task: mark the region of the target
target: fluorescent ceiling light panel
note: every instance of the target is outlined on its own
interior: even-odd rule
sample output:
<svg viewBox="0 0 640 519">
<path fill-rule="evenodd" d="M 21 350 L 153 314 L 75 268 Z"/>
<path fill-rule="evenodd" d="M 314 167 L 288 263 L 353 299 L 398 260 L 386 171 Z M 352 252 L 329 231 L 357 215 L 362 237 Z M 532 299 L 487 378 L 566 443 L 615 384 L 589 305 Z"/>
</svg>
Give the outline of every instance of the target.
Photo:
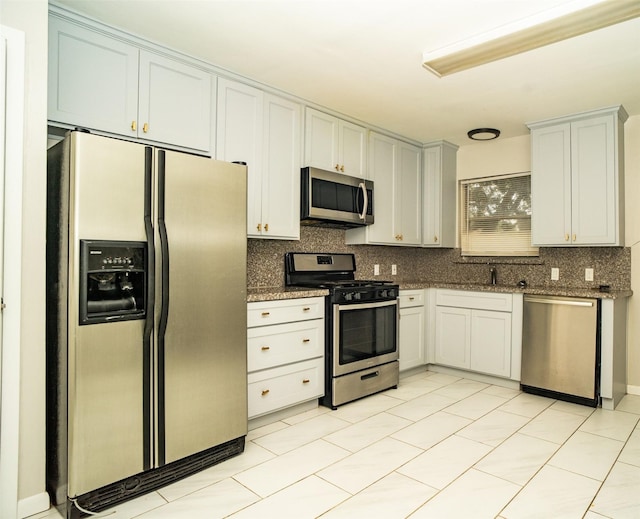
<svg viewBox="0 0 640 519">
<path fill-rule="evenodd" d="M 640 16 L 640 0 L 578 0 L 557 7 L 497 28 L 493 30 L 434 51 L 424 52 L 423 57 L 423 67 L 441 77 L 524 52 L 599 29 Z"/>
</svg>

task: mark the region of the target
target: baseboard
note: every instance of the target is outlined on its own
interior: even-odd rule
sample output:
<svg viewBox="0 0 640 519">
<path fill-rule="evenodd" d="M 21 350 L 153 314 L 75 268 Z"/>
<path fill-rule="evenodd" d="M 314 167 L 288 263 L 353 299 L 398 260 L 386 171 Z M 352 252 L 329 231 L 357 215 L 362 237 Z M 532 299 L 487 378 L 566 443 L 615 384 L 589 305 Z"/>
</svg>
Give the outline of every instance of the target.
<svg viewBox="0 0 640 519">
<path fill-rule="evenodd" d="M 34 495 L 18 501 L 17 514 L 17 518 L 22 519 L 45 511 L 50 508 L 50 502 L 48 494 L 45 492 Z"/>
<path fill-rule="evenodd" d="M 628 385 L 627 388 L 627 394 L 636 395 L 640 395 L 640 386 L 634 386 Z"/>
</svg>

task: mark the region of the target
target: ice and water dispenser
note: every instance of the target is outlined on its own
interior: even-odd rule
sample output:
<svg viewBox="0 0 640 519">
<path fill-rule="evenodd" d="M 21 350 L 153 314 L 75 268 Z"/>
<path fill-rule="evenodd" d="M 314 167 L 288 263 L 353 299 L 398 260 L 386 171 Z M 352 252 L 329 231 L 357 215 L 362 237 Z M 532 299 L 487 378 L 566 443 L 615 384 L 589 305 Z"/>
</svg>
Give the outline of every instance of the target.
<svg viewBox="0 0 640 519">
<path fill-rule="evenodd" d="M 147 275 L 146 269 L 147 261 L 146 242 L 80 240 L 80 325 L 110 322 L 135 319 L 144 319 L 146 315 Z"/>
</svg>

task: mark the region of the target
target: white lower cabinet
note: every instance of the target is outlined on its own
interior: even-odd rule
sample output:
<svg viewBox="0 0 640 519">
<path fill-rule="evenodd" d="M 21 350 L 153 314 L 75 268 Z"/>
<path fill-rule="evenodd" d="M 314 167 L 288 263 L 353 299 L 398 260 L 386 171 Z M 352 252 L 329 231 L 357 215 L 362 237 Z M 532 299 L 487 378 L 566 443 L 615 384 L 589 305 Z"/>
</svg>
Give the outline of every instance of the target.
<svg viewBox="0 0 640 519">
<path fill-rule="evenodd" d="M 399 369 L 401 371 L 420 366 L 425 364 L 425 321 L 424 290 L 400 290 L 399 315 Z"/>
<path fill-rule="evenodd" d="M 248 378 L 248 419 L 253 418 L 323 396 L 324 392 L 324 297 L 248 303 L 248 327 L 247 354 Z"/>
<path fill-rule="evenodd" d="M 473 371 L 485 374 L 519 380 L 520 370 L 522 296 L 518 294 L 462 291 L 440 289 L 436 291 L 434 312 L 435 328 L 434 363 Z"/>
</svg>

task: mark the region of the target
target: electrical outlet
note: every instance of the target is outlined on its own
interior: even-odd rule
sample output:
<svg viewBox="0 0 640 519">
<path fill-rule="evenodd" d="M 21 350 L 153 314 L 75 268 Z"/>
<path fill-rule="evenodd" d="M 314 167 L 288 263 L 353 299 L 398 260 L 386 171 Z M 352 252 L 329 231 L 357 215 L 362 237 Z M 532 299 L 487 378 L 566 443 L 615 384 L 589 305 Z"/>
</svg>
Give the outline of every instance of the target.
<svg viewBox="0 0 640 519">
<path fill-rule="evenodd" d="M 391 274 L 393 275 L 397 275 L 397 266 L 396 264 L 392 264 L 391 267 Z"/>
<path fill-rule="evenodd" d="M 559 279 L 559 268 L 552 268 L 551 271 L 551 280 L 556 281 L 560 280 Z"/>
<path fill-rule="evenodd" d="M 592 268 L 586 268 L 585 271 L 585 281 L 593 281 L 594 279 L 594 269 Z"/>
<path fill-rule="evenodd" d="M 374 276 L 378 276 L 380 273 L 380 271 L 379 264 L 374 264 Z"/>
</svg>

